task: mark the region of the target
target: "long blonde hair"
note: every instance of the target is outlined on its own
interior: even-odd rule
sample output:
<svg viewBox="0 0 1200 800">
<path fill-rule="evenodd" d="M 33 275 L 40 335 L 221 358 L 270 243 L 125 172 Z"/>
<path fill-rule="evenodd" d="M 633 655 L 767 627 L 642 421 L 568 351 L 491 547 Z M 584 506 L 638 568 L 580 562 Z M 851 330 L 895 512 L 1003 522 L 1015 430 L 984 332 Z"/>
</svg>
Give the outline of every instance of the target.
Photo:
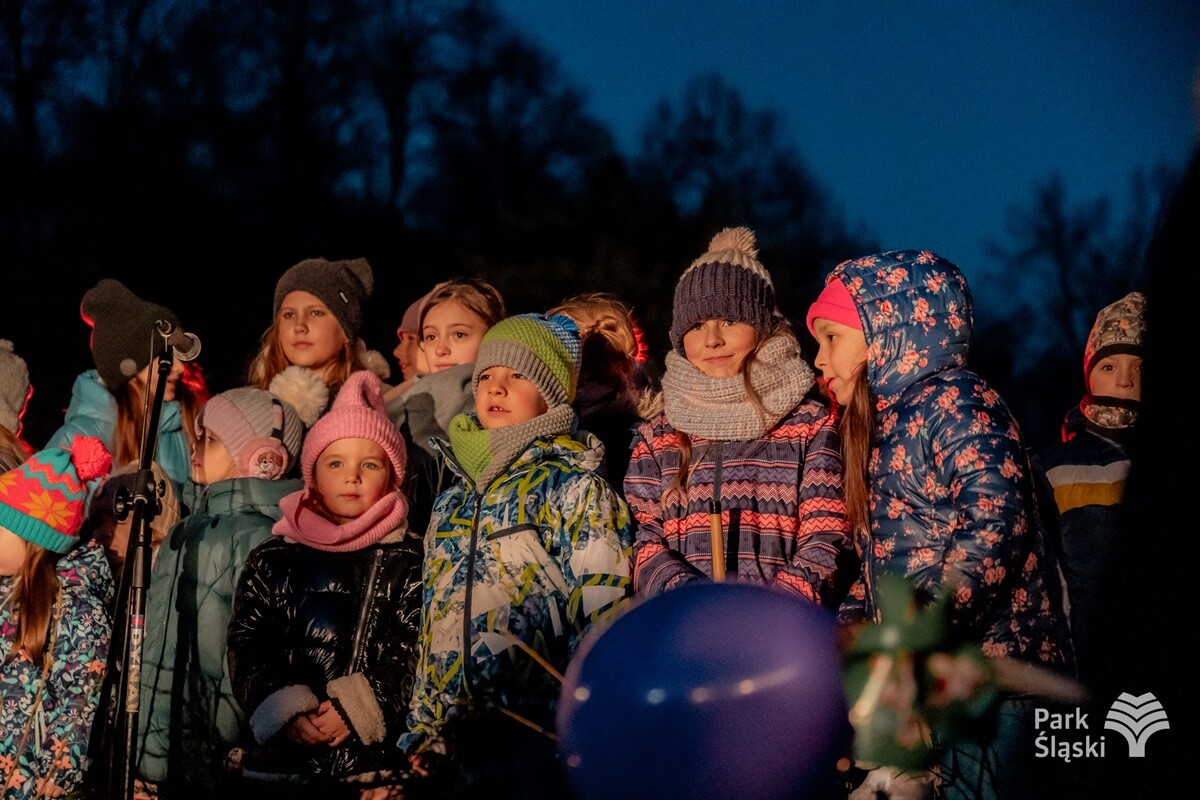
<svg viewBox="0 0 1200 800">
<path fill-rule="evenodd" d="M 418 338 L 422 336 L 424 321 L 429 311 L 438 305 L 450 301 L 455 301 L 480 318 L 489 329 L 507 316 L 505 302 L 499 291 L 491 284 L 481 279 L 460 277 L 449 280 L 443 284 L 432 293 L 421 308 L 418 324 Z"/>
<path fill-rule="evenodd" d="M 272 379 L 291 364 L 284 351 L 278 335 L 278 318 L 276 318 L 260 338 L 259 347 L 247 370 L 247 385 L 264 390 L 268 390 Z M 361 361 L 356 343 L 351 341 L 343 332 L 343 341 L 336 357 L 335 364 L 328 374 L 326 381 L 332 397 L 352 372 L 370 368 Z"/>
<path fill-rule="evenodd" d="M 867 377 L 867 371 L 865 361 L 855 375 L 850 402 L 844 407 L 837 406 L 836 399 L 831 398 L 835 413 L 838 417 L 838 425 L 844 469 L 843 484 L 846 508 L 852 531 L 870 529 L 870 496 L 869 462 L 873 442 L 875 421 L 874 402 Z"/>
<path fill-rule="evenodd" d="M 113 440 L 113 461 L 116 466 L 138 461 L 140 452 L 142 431 L 145 417 L 145 390 L 133 380 L 128 380 L 113 392 L 117 408 Z M 175 385 L 175 400 L 179 403 L 182 420 L 182 425 L 189 451 L 194 447 L 196 439 L 195 424 L 204 398 L 198 396 L 187 380 L 181 379 Z"/>
<path fill-rule="evenodd" d="M 25 549 L 25 557 L 17 574 L 9 597 L 4 599 L 11 604 L 15 612 L 15 631 L 12 648 L 6 660 L 11 661 L 23 655 L 35 663 L 40 663 L 45 653 L 50 624 L 59 601 L 60 585 L 54 568 L 59 555 L 27 540 L 22 539 Z"/>
<path fill-rule="evenodd" d="M 591 382 L 616 389 L 620 400 L 634 412 L 641 416 L 650 392 L 649 381 L 642 364 L 646 361 L 647 348 L 630 308 L 613 294 L 601 291 L 573 296 L 547 311 L 547 315 L 562 314 L 572 319 L 579 328 L 582 350 L 580 385 Z"/>
</svg>

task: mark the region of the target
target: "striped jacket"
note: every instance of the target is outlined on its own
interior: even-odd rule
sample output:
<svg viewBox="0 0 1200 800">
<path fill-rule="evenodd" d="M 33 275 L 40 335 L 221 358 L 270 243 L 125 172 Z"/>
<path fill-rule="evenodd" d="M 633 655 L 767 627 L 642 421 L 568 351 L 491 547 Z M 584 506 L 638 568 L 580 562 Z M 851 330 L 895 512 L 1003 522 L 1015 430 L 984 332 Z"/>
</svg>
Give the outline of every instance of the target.
<svg viewBox="0 0 1200 800">
<path fill-rule="evenodd" d="M 694 436 L 685 494 L 676 485 L 681 462 L 681 437 L 662 412 L 639 426 L 623 488 L 639 527 L 635 547 L 634 588 L 638 595 L 652 595 L 683 583 L 712 576 L 712 548 L 709 505 L 714 496 L 718 460 L 721 467 L 720 505 L 728 575 L 742 581 L 773 585 L 819 602 L 835 603 L 834 582 L 837 557 L 849 548 L 849 527 L 842 498 L 842 464 L 835 424 L 826 407 L 816 400 L 804 400 L 761 439 L 718 443 Z"/>
<path fill-rule="evenodd" d="M 1069 600 L 1069 611 L 1080 676 L 1087 681 L 1092 681 L 1105 656 L 1099 640 L 1105 633 L 1105 613 L 1101 604 L 1105 582 L 1110 576 L 1119 544 L 1120 507 L 1131 462 L 1120 443 L 1103 435 L 1104 430 L 1090 427 L 1076 408 L 1064 424 L 1064 441 L 1042 453 L 1041 464 L 1057 509 L 1059 554 Z M 1047 515 L 1055 514 L 1055 508 L 1048 508 Z"/>
</svg>

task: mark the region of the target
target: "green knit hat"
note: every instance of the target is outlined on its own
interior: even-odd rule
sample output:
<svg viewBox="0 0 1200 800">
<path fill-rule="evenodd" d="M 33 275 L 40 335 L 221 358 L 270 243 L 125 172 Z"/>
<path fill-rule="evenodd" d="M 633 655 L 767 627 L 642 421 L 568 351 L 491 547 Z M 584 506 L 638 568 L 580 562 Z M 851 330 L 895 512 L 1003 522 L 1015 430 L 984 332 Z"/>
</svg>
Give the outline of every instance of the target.
<svg viewBox="0 0 1200 800">
<path fill-rule="evenodd" d="M 85 517 L 85 505 L 90 489 L 88 484 L 107 474 L 111 466 L 111 456 L 100 440 L 90 436 L 76 435 L 68 447 L 60 446 L 37 452 L 23 463 L 0 477 L 0 526 L 26 540 L 56 553 L 65 553 L 79 541 L 78 533 Z"/>
<path fill-rule="evenodd" d="M 488 330 L 481 343 L 476 359 L 471 388 L 477 388 L 480 374 L 491 367 L 503 366 L 523 374 L 533 382 L 549 407 L 573 403 L 575 396 L 581 360 L 581 346 L 578 328 L 574 321 L 565 315 L 523 314 L 504 319 Z"/>
</svg>

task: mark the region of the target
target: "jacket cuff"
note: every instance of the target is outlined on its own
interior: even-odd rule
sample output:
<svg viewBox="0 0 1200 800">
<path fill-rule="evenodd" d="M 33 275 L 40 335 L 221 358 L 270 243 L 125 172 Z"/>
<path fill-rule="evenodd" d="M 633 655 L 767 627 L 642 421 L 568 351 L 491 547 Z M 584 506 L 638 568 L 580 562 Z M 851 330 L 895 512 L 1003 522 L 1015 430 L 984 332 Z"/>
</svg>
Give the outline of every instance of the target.
<svg viewBox="0 0 1200 800">
<path fill-rule="evenodd" d="M 255 710 L 250 719 L 250 726 L 256 741 L 260 744 L 267 742 L 283 729 L 296 715 L 318 708 L 319 700 L 309 687 L 302 685 L 289 685 L 281 688 L 266 697 Z"/>
<path fill-rule="evenodd" d="M 365 676 L 361 673 L 354 673 L 335 679 L 327 684 L 326 690 L 329 697 L 363 743 L 369 745 L 376 744 L 383 741 L 386 733 L 386 726 L 382 710 Z"/>
</svg>

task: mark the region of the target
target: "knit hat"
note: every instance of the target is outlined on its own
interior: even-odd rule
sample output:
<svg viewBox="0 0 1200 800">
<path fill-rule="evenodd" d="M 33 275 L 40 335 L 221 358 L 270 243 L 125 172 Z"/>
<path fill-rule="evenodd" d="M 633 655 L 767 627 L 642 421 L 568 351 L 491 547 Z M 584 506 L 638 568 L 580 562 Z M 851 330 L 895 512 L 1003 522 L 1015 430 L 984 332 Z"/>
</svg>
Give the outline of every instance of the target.
<svg viewBox="0 0 1200 800">
<path fill-rule="evenodd" d="M 278 317 L 282 303 L 289 293 L 295 291 L 305 291 L 317 297 L 326 304 L 340 324 L 347 338 L 353 341 L 358 337 L 362 324 L 362 306 L 373 291 L 373 271 L 365 258 L 331 261 L 322 258 L 305 259 L 289 268 L 277 282 L 274 295 L 273 319 Z"/>
<path fill-rule="evenodd" d="M 748 324 L 762 332 L 769 330 L 778 317 L 774 288 L 770 275 L 759 261 L 755 235 L 748 227 L 725 228 L 711 239 L 708 251 L 693 262 L 680 278 L 675 289 L 670 340 L 677 352 L 684 355 L 683 336 L 696 323 L 711 319 L 731 320 Z"/>
<path fill-rule="evenodd" d="M 302 459 L 302 477 L 307 487 L 313 487 L 315 463 L 322 452 L 335 441 L 350 438 L 363 438 L 379 444 L 388 456 L 393 469 L 393 486 L 398 488 L 403 480 L 406 461 L 406 449 L 397 427 L 386 414 L 379 378 L 369 371 L 361 370 L 351 374 L 339 391 L 330 410 L 316 422 L 304 440 Z"/>
<path fill-rule="evenodd" d="M 828 281 L 821 293 L 808 310 L 806 320 L 808 330 L 815 336 L 813 321 L 818 318 L 828 319 L 855 329 L 862 330 L 863 326 L 858 310 L 845 285 L 840 279 L 833 278 Z"/>
<path fill-rule="evenodd" d="M 29 541 L 55 553 L 67 553 L 78 541 L 78 533 L 85 518 L 85 507 L 89 491 L 88 483 L 107 475 L 111 466 L 111 456 L 101 441 L 95 437 L 76 435 L 69 445 L 39 451 L 19 466 L 0 476 L 0 526 Z"/>
<path fill-rule="evenodd" d="M 1141 354 L 1144 341 L 1145 327 L 1145 296 L 1139 292 L 1131 292 L 1119 300 L 1105 307 L 1099 312 L 1089 335 L 1084 356 L 1084 376 L 1089 385 L 1091 372 L 1097 362 L 1108 356 L 1116 354 Z"/>
<path fill-rule="evenodd" d="M 162 337 L 153 335 L 157 320 L 166 320 L 176 326 L 181 324 L 177 316 L 165 307 L 142 300 L 120 282 L 113 279 L 104 279 L 84 294 L 81 304 L 81 317 L 92 327 L 91 346 L 94 361 L 101 379 L 108 390 L 113 392 L 146 367 L 162 349 Z"/>
<path fill-rule="evenodd" d="M 428 292 L 408 307 L 397 330 L 397 335 L 407 333 L 420 337 L 420 315 L 432 295 L 448 283 L 444 281 L 437 284 Z"/>
<path fill-rule="evenodd" d="M 575 398 L 581 359 L 581 345 L 578 327 L 573 320 L 565 315 L 523 314 L 503 319 L 486 332 L 477 353 L 471 387 L 476 390 L 481 372 L 495 366 L 504 366 L 521 373 L 533 382 L 550 408 L 572 403 Z"/>
<path fill-rule="evenodd" d="M 0 338 L 0 425 L 15 435 L 19 432 L 22 417 L 28 400 L 32 393 L 28 369 L 25 361 L 15 353 L 12 341 Z"/>
<path fill-rule="evenodd" d="M 207 428 L 219 437 L 237 468 L 239 476 L 274 480 L 284 476 L 299 455 L 303 436 L 303 423 L 292 405 L 264 390 L 252 387 L 243 387 L 217 394 L 206 403 L 196 421 L 197 435 L 201 436 L 201 429 Z"/>
</svg>

